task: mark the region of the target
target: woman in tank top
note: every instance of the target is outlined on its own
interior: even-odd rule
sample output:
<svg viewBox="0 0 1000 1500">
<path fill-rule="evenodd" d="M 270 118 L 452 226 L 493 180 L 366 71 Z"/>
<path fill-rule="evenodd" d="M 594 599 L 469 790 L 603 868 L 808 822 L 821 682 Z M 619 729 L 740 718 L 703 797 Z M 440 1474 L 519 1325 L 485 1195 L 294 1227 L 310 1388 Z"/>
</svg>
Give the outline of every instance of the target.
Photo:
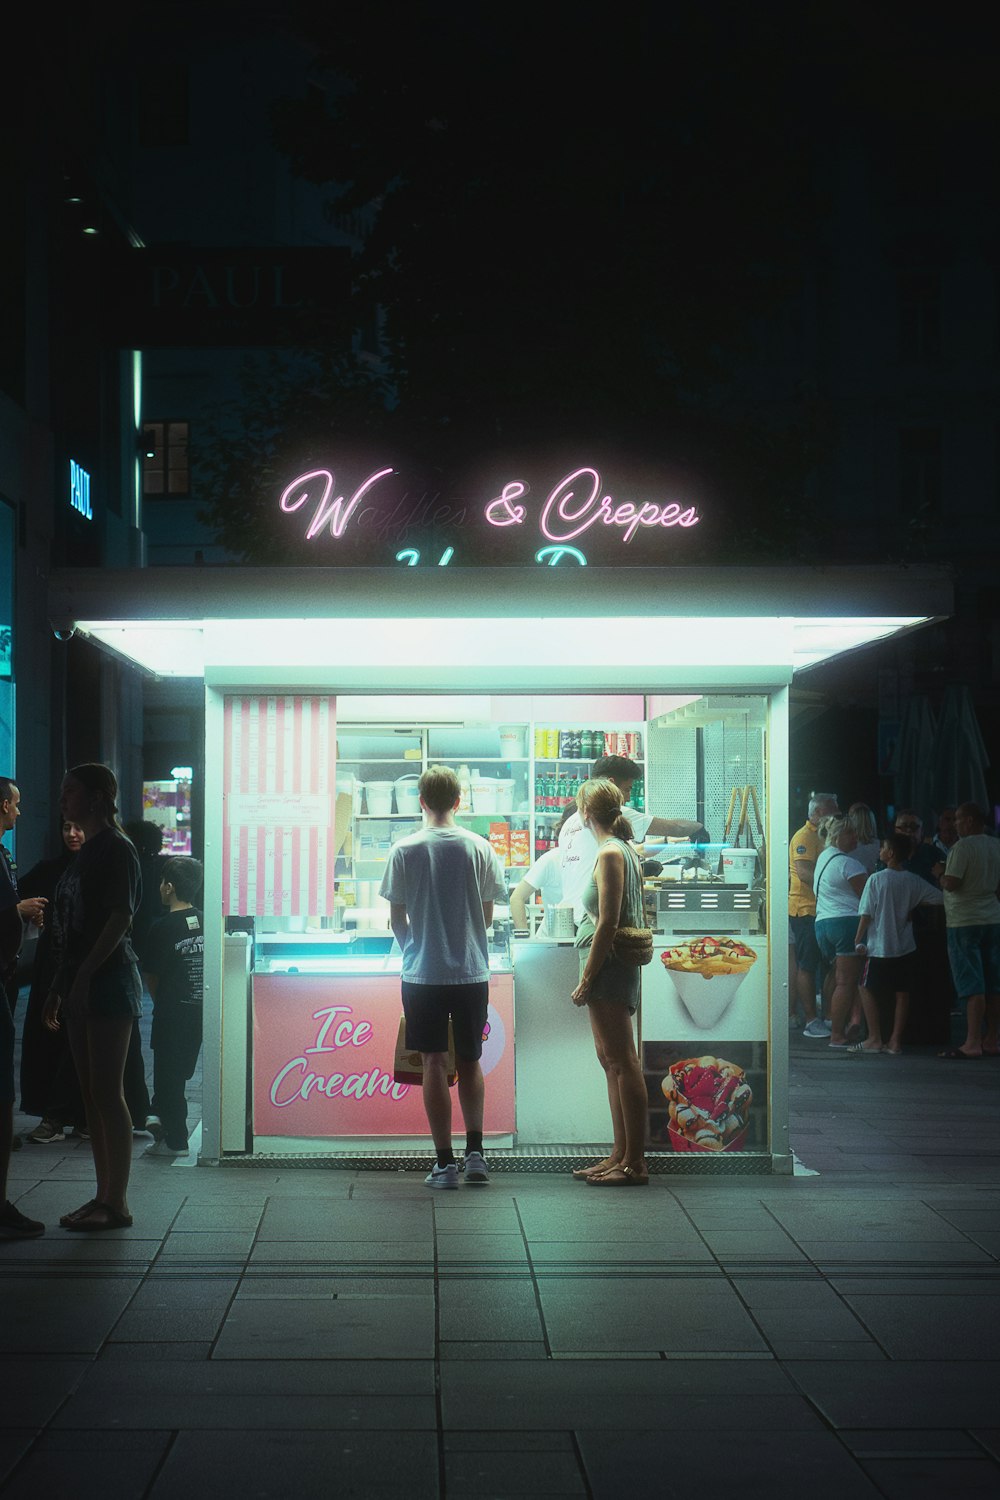
<svg viewBox="0 0 1000 1500">
<path fill-rule="evenodd" d="M 583 894 L 584 915 L 575 942 L 580 951 L 580 980 L 571 997 L 575 1005 L 587 1005 L 598 1059 L 606 1074 L 614 1140 L 608 1157 L 591 1167 L 573 1173 L 592 1186 L 648 1185 L 648 1172 L 643 1151 L 646 1127 L 647 1092 L 635 1044 L 632 1021 L 639 1004 L 640 968 L 622 963 L 613 952 L 614 935 L 619 926 L 644 926 L 640 860 L 631 841 L 631 828 L 622 814 L 623 794 L 614 782 L 607 779 L 591 779 L 581 788 L 578 800 L 583 820 L 597 838 L 598 852 L 591 878 Z"/>
</svg>

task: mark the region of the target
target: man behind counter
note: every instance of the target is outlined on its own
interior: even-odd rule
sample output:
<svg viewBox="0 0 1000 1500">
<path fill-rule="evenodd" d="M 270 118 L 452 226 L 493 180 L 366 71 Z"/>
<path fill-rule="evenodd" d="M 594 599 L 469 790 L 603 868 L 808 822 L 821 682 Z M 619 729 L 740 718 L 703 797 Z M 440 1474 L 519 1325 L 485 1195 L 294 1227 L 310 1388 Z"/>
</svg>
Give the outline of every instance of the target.
<svg viewBox="0 0 1000 1500">
<path fill-rule="evenodd" d="M 597 758 L 590 772 L 591 779 L 608 778 L 618 786 L 626 800 L 622 812 L 632 827 L 634 840 L 640 844 L 647 836 L 654 837 L 689 839 L 693 842 L 709 842 L 707 833 L 700 821 L 656 816 L 628 806 L 627 801 L 634 781 L 643 775 L 641 768 L 628 757 L 615 754 Z M 561 856 L 562 882 L 562 901 L 573 903 L 574 920 L 578 926 L 584 914 L 582 895 L 592 873 L 598 850 L 598 843 L 590 829 L 585 826 L 578 810 L 567 820 L 559 834 L 558 845 Z"/>
</svg>

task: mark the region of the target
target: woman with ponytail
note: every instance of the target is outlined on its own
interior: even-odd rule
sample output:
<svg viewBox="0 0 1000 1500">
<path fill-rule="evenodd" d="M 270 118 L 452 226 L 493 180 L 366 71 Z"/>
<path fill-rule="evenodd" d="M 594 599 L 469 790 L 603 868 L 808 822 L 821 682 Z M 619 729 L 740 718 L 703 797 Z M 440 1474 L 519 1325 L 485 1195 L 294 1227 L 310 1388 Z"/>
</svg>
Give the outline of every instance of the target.
<svg viewBox="0 0 1000 1500">
<path fill-rule="evenodd" d="M 57 884 L 54 901 L 53 935 L 56 952 L 56 973 L 45 1009 L 45 1024 L 54 1031 L 65 1022 L 81 1088 L 93 1150 L 97 1185 L 95 1197 L 60 1220 L 64 1228 L 84 1232 L 123 1228 L 133 1224 L 126 1199 L 132 1152 L 132 1122 L 123 1092 L 123 1077 L 134 1017 L 141 1014 L 142 982 L 128 937 L 142 889 L 138 856 L 118 820 L 116 777 L 107 765 L 89 763 L 76 766 L 64 776 L 61 793 L 61 814 L 84 830 L 85 844 Z"/>
<path fill-rule="evenodd" d="M 622 815 L 623 793 L 612 780 L 603 778 L 587 780 L 577 796 L 582 819 L 598 841 L 598 853 L 589 882 L 583 892 L 584 917 L 577 934 L 577 946 L 581 951 L 580 981 L 571 997 L 577 1006 L 587 1005 L 598 1059 L 605 1072 L 613 1129 L 613 1145 L 608 1156 L 594 1166 L 573 1173 L 591 1186 L 633 1186 L 649 1184 L 644 1149 L 648 1096 L 634 1041 L 632 1019 L 639 1005 L 640 969 L 623 963 L 612 950 L 618 926 L 644 926 L 641 869 L 628 820 Z"/>
</svg>

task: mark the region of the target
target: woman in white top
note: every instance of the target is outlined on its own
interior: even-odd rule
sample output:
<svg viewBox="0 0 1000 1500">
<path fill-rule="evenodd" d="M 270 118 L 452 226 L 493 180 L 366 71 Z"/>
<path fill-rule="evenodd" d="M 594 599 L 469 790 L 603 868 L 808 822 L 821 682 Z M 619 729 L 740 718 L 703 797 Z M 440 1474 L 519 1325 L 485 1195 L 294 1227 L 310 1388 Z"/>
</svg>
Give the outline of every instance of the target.
<svg viewBox="0 0 1000 1500">
<path fill-rule="evenodd" d="M 819 833 L 827 842 L 815 862 L 813 890 L 816 901 L 815 935 L 821 954 L 835 970 L 835 986 L 831 1000 L 832 1028 L 829 1047 L 845 1050 L 849 1046 L 846 1031 L 854 1008 L 860 1005 L 858 985 L 862 960 L 855 950 L 859 902 L 868 876 L 864 867 L 854 856 L 858 837 L 846 817 L 829 817 L 819 824 Z"/>
<path fill-rule="evenodd" d="M 857 846 L 852 852 L 852 857 L 862 864 L 869 875 L 873 873 L 880 856 L 880 840 L 878 836 L 875 814 L 870 807 L 862 802 L 856 802 L 848 808 L 847 821 L 856 834 Z"/>
</svg>

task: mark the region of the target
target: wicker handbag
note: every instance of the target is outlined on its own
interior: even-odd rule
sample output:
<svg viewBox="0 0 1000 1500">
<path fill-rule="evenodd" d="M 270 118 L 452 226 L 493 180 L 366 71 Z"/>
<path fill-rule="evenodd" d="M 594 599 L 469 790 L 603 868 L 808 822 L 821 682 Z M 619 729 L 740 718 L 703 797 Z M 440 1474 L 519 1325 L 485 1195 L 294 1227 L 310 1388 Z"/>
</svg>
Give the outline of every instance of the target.
<svg viewBox="0 0 1000 1500">
<path fill-rule="evenodd" d="M 612 950 L 616 958 L 623 964 L 634 966 L 645 966 L 651 962 L 653 954 L 653 934 L 652 929 L 622 926 L 616 930 Z"/>
<path fill-rule="evenodd" d="M 645 966 L 651 962 L 653 954 L 653 932 L 650 928 L 623 925 L 616 928 L 612 951 L 619 962 L 631 966 Z M 640 873 L 640 915 L 644 914 L 642 910 L 642 886 Z"/>
</svg>

